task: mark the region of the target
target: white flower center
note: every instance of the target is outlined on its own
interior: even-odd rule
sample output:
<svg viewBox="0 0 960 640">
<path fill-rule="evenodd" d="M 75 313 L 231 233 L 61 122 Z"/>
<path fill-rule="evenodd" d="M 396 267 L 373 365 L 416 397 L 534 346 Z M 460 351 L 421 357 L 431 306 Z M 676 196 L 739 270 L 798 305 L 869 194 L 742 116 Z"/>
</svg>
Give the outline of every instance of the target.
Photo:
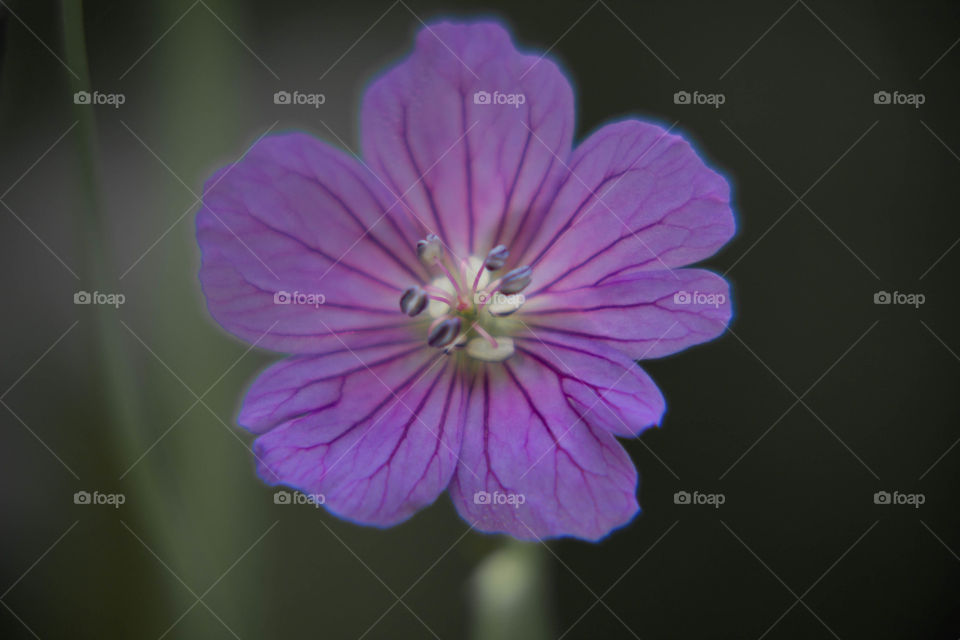
<svg viewBox="0 0 960 640">
<path fill-rule="evenodd" d="M 427 285 L 409 287 L 400 299 L 400 310 L 414 317 L 425 310 L 432 320 L 427 333 L 427 343 L 431 346 L 444 349 L 446 353 L 462 351 L 472 358 L 486 362 L 500 362 L 510 357 L 515 351 L 514 340 L 507 335 L 517 323 L 508 317 L 522 307 L 525 298 L 520 292 L 531 282 L 532 272 L 528 266 L 518 267 L 494 278 L 495 273 L 502 270 L 510 255 L 503 245 L 495 246 L 484 258 L 473 256 L 466 260 L 456 260 L 446 252 L 439 237 L 431 235 L 417 243 L 418 255 L 423 263 L 437 274 Z"/>
</svg>

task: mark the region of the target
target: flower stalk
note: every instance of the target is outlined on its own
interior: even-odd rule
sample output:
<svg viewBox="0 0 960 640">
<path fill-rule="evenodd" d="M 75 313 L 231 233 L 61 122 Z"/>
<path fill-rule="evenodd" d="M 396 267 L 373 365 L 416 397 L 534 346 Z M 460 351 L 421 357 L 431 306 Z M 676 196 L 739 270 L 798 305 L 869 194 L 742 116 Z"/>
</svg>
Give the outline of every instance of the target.
<svg viewBox="0 0 960 640">
<path fill-rule="evenodd" d="M 554 637 L 551 622 L 551 611 L 547 573 L 549 565 L 545 549 L 538 543 L 509 540 L 502 547 L 485 558 L 474 573 L 471 593 L 472 623 L 471 640 L 539 640 Z"/>
<path fill-rule="evenodd" d="M 140 428 L 144 423 L 134 372 L 121 341 L 122 331 L 111 308 L 105 305 L 91 305 L 91 311 L 96 317 L 91 339 L 97 360 L 97 372 L 113 438 L 111 444 L 115 458 L 120 461 L 136 460 L 150 444 Z M 76 120 L 76 164 L 79 175 L 78 219 L 77 224 L 81 245 L 83 286 L 90 290 L 109 290 L 116 286 L 112 262 L 108 256 L 97 142 L 96 122 L 92 104 L 73 105 L 73 113 Z M 123 481 L 132 486 L 136 499 L 130 501 L 129 509 L 139 510 L 139 516 L 150 528 L 159 549 L 172 550 L 175 539 L 165 517 L 160 487 L 150 475 L 132 474 Z M 70 0 L 62 3 L 62 13 L 66 63 L 76 75 L 70 77 L 71 93 L 91 90 L 84 31 L 82 0 Z"/>
</svg>

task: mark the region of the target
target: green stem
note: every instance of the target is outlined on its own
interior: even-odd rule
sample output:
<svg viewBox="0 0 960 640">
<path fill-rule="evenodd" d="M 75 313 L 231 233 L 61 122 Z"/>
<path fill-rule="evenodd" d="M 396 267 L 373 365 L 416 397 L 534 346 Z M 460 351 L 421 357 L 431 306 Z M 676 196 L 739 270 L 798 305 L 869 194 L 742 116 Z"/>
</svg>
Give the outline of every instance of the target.
<svg viewBox="0 0 960 640">
<path fill-rule="evenodd" d="M 510 540 L 504 546 L 487 557 L 475 571 L 472 588 L 472 623 L 471 636 L 473 640 L 543 640 L 552 637 L 550 591 L 547 576 L 549 564 L 545 549 L 540 544 Z"/>
<path fill-rule="evenodd" d="M 120 339 L 125 332 L 117 316 L 118 310 L 108 305 L 92 305 L 90 311 L 96 316 L 92 339 L 98 360 L 97 368 L 103 391 L 103 405 L 108 413 L 108 423 L 113 437 L 109 444 L 115 457 L 123 468 L 137 460 L 150 444 L 144 431 L 135 374 Z M 92 104 L 75 104 L 77 165 L 79 173 L 79 209 L 78 232 L 82 241 L 83 288 L 92 291 L 114 292 L 117 283 L 114 266 L 109 256 L 109 241 L 100 190 L 101 182 L 98 160 L 96 120 Z M 132 488 L 127 508 L 137 513 L 145 526 L 149 527 L 158 548 L 171 549 L 174 541 L 162 507 L 163 495 L 157 483 L 149 475 L 133 473 L 123 481 Z M 70 77 L 71 93 L 91 90 L 85 42 L 82 0 L 63 0 L 62 8 L 66 63 L 77 75 Z"/>
</svg>

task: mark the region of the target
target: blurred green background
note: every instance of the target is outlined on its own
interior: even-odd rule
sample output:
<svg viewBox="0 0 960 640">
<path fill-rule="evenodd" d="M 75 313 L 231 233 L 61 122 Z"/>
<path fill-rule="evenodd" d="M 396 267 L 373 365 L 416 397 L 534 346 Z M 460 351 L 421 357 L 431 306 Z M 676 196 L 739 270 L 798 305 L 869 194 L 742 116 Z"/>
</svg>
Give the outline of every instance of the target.
<svg viewBox="0 0 960 640">
<path fill-rule="evenodd" d="M 960 125 L 957 121 L 960 17 L 955 3 L 575 2 L 274 2 L 182 1 L 5 2 L 0 3 L 0 283 L 4 304 L 0 469 L 3 478 L 0 636 L 7 638 L 418 638 L 957 637 L 960 632 L 960 518 L 955 506 L 960 467 L 956 394 L 960 371 L 954 239 L 960 236 Z M 366 82 L 407 52 L 422 21 L 448 17 L 503 19 L 526 49 L 549 50 L 567 68 L 578 99 L 578 139 L 609 119 L 631 114 L 677 125 L 732 180 L 740 233 L 709 265 L 732 279 L 738 312 L 733 335 L 646 367 L 668 397 L 665 427 L 626 444 L 641 473 L 641 517 L 599 545 L 567 540 L 538 546 L 470 532 L 446 499 L 388 531 L 357 527 L 307 505 L 277 505 L 253 472 L 248 435 L 234 426 L 239 401 L 252 376 L 278 357 L 234 341 L 208 318 L 199 289 L 193 220 L 202 183 L 213 169 L 236 158 L 263 132 L 302 129 L 357 149 L 357 112 Z M 720 110 L 673 104 L 676 90 L 722 91 L 728 99 Z M 925 293 L 923 308 L 876 307 L 871 296 L 880 289 Z M 881 490 L 924 493 L 921 509 L 875 506 L 871 496 Z M 676 505 L 672 495 L 681 490 L 725 493 L 720 510 Z M 922 109 L 873 104 L 874 91 L 924 92 Z M 277 90 L 324 93 L 321 108 L 272 104 Z M 120 308 L 72 304 L 80 290 L 124 294 Z M 123 105 L 75 105 L 72 94 L 79 89 L 124 96 Z M 122 506 L 74 504 L 77 491 L 124 494 Z"/>
</svg>

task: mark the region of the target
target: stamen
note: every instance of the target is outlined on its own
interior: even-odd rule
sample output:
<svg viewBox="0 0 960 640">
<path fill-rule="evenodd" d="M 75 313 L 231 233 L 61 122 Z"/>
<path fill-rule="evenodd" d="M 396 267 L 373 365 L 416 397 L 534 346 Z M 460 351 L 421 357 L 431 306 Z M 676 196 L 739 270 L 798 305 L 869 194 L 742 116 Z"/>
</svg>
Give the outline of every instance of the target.
<svg viewBox="0 0 960 640">
<path fill-rule="evenodd" d="M 510 315 L 518 311 L 525 301 L 523 294 L 516 294 L 506 295 L 501 292 L 497 292 L 489 295 L 486 307 L 487 311 L 493 316 L 498 317 L 502 317 Z"/>
<path fill-rule="evenodd" d="M 490 335 L 479 323 L 475 323 L 473 327 L 477 332 L 479 334 L 488 341 L 495 350 L 498 346 L 497 340 Z"/>
<path fill-rule="evenodd" d="M 460 334 L 453 342 L 443 349 L 445 354 L 449 355 L 452 351 L 462 349 L 466 346 L 466 337 L 464 334 Z"/>
<path fill-rule="evenodd" d="M 427 331 L 428 335 L 443 321 L 451 316 L 447 314 L 442 314 L 434 319 L 429 326 Z"/>
<path fill-rule="evenodd" d="M 423 289 L 417 286 L 412 286 L 404 291 L 400 300 L 400 308 L 402 312 L 412 317 L 418 315 L 426 308 L 427 302 L 427 296 Z"/>
<path fill-rule="evenodd" d="M 435 286 L 431 285 L 424 285 L 422 288 L 428 293 L 437 294 L 435 295 L 449 296 L 450 292 Z"/>
<path fill-rule="evenodd" d="M 441 260 L 437 260 L 435 263 L 447 277 L 453 286 L 457 297 L 460 297 L 461 293 L 460 285 L 458 281 L 452 274 L 447 267 Z"/>
<path fill-rule="evenodd" d="M 477 270 L 475 278 L 472 287 L 472 292 L 476 293 L 482 275 L 484 271 L 482 268 Z"/>
<path fill-rule="evenodd" d="M 504 265 L 510 254 L 505 245 L 501 244 L 491 249 L 485 261 L 484 265 L 488 270 L 493 271 L 501 269 Z"/>
<path fill-rule="evenodd" d="M 532 267 L 524 266 L 511 270 L 492 282 L 492 273 L 503 269 L 510 255 L 505 245 L 498 245 L 489 251 L 483 259 L 473 256 L 467 260 L 459 259 L 445 251 L 439 237 L 432 234 L 417 243 L 417 252 L 424 264 L 439 271 L 428 284 L 411 287 L 404 291 L 400 303 L 401 310 L 413 317 L 427 310 L 432 319 L 427 332 L 427 343 L 449 355 L 463 349 L 469 357 L 488 362 L 502 362 L 515 352 L 513 340 L 506 336 L 494 336 L 490 332 L 509 325 L 498 324 L 495 318 L 509 315 L 519 309 L 525 298 L 518 293 L 530 284 L 532 277 Z"/>
<path fill-rule="evenodd" d="M 523 266 L 512 270 L 503 276 L 500 280 L 499 290 L 507 295 L 518 293 L 529 285 L 532 278 L 532 268 L 529 266 Z"/>
<path fill-rule="evenodd" d="M 476 337 L 469 341 L 466 346 L 466 354 L 476 359 L 488 362 L 500 362 L 509 358 L 515 352 L 514 341 L 508 337 L 501 337 L 496 347 L 493 347 L 483 338 Z"/>
<path fill-rule="evenodd" d="M 466 260 L 461 259 L 460 264 L 460 272 L 462 281 L 466 287 L 466 283 L 469 281 L 469 276 L 468 274 L 469 270 L 469 266 Z"/>
<path fill-rule="evenodd" d="M 435 326 L 428 334 L 428 344 L 433 347 L 441 348 L 447 346 L 456 339 L 460 332 L 461 328 L 461 319 L 458 317 L 447 317 Z"/>
<path fill-rule="evenodd" d="M 430 266 L 439 260 L 443 255 L 443 247 L 439 237 L 434 234 L 429 234 L 426 238 L 418 241 L 416 245 L 418 256 L 425 265 Z"/>
</svg>

